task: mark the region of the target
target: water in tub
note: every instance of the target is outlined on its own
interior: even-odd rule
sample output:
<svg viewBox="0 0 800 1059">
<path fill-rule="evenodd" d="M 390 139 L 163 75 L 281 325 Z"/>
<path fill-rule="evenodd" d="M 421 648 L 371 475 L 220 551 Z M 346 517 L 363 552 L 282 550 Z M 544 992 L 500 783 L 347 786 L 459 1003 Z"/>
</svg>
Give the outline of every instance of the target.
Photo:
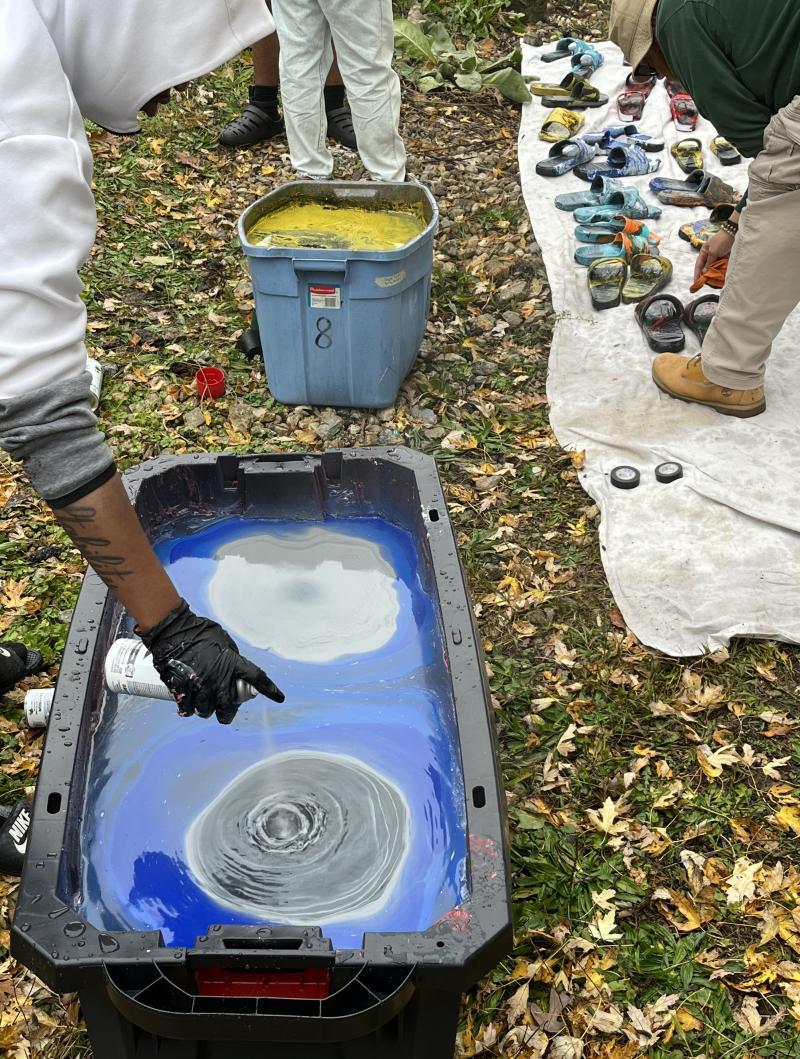
<svg viewBox="0 0 800 1059">
<path fill-rule="evenodd" d="M 427 225 L 420 204 L 414 204 L 405 209 L 397 208 L 375 209 L 316 202 L 291 202 L 263 215 L 247 231 L 248 240 L 255 245 L 271 247 L 306 247 L 360 251 L 391 251 L 405 246 L 423 232 Z"/>
<path fill-rule="evenodd" d="M 229 728 L 195 718 L 180 719 L 170 703 L 108 694 L 93 742 L 82 836 L 82 914 L 97 927 L 113 930 L 160 929 L 168 945 L 188 946 L 213 923 L 318 925 L 338 948 L 360 947 L 364 931 L 415 931 L 425 929 L 464 899 L 466 850 L 464 793 L 451 689 L 442 645 L 437 604 L 424 587 L 421 564 L 411 535 L 380 519 L 338 519 L 303 523 L 231 518 L 171 536 L 157 546 L 162 560 L 191 607 L 220 621 L 248 656 L 265 668 L 287 695 L 281 707 L 260 696 L 244 705 Z"/>
</svg>

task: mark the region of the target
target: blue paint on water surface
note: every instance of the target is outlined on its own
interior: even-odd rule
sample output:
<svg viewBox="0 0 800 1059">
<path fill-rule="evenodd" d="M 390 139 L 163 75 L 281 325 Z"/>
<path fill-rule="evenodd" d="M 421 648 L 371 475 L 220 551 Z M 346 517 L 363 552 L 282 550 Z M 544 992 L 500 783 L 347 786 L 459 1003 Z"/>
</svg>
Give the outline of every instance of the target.
<svg viewBox="0 0 800 1059">
<path fill-rule="evenodd" d="M 233 725 L 178 717 L 171 703 L 108 694 L 93 742 L 82 833 L 82 889 L 77 908 L 93 925 L 106 930 L 161 930 L 168 946 L 189 946 L 214 923 L 319 925 L 337 948 L 360 947 L 364 931 L 423 931 L 466 898 L 465 802 L 451 686 L 442 645 L 437 605 L 427 592 L 413 536 L 381 519 L 330 519 L 320 524 L 229 518 L 161 542 L 156 549 L 182 595 L 196 611 L 222 620 L 212 601 L 226 611 L 225 625 L 246 655 L 264 668 L 287 694 L 281 707 L 260 696 L 242 706 Z M 267 628 L 281 649 L 258 643 Z M 226 575 L 242 584 L 230 593 Z M 358 638 L 374 646 L 360 652 Z"/>
</svg>

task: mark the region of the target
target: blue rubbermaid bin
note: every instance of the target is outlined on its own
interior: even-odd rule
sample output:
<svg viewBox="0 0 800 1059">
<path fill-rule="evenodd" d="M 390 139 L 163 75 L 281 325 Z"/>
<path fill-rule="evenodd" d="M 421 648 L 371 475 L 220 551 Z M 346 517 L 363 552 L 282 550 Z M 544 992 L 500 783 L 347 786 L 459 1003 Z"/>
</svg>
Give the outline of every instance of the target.
<svg viewBox="0 0 800 1059">
<path fill-rule="evenodd" d="M 240 217 L 238 230 L 253 282 L 257 318 L 268 383 L 272 395 L 281 403 L 354 407 L 382 408 L 394 404 L 402 382 L 414 364 L 423 336 L 429 308 L 434 238 L 440 216 L 434 198 L 426 188 L 418 184 L 298 181 L 280 187 L 252 204 Z M 263 247 L 249 243 L 246 233 L 261 216 L 289 202 L 311 201 L 378 209 L 421 205 L 427 226 L 419 236 L 398 250 L 377 252 L 334 249 Z"/>
</svg>

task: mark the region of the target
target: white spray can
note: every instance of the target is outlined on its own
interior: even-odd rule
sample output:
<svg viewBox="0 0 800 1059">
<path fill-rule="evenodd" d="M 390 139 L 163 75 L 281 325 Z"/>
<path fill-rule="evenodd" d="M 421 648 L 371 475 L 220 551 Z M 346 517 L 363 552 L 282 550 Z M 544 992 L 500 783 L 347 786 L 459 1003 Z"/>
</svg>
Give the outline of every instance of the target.
<svg viewBox="0 0 800 1059">
<path fill-rule="evenodd" d="M 116 641 L 108 652 L 105 662 L 105 679 L 108 690 L 112 692 L 156 699 L 170 700 L 174 697 L 161 679 L 153 663 L 152 657 L 141 640 L 124 638 Z M 241 679 L 237 684 L 237 699 L 240 703 L 256 697 L 257 691 Z"/>
<path fill-rule="evenodd" d="M 51 688 L 31 689 L 26 693 L 24 701 L 24 711 L 27 724 L 32 728 L 46 728 L 51 710 L 55 689 Z"/>
<path fill-rule="evenodd" d="M 89 372 L 91 380 L 90 385 L 90 401 L 92 409 L 96 410 L 99 405 L 102 388 L 103 378 L 103 369 L 100 362 L 90 357 L 87 360 L 86 370 Z"/>
</svg>

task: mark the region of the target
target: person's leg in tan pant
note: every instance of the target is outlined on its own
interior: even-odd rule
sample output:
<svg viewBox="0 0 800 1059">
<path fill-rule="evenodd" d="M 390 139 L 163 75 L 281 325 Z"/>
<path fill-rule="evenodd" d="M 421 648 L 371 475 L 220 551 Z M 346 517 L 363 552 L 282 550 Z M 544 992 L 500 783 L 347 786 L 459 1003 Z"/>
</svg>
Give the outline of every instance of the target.
<svg viewBox="0 0 800 1059">
<path fill-rule="evenodd" d="M 762 386 L 767 361 L 774 341 L 788 316 L 800 301 L 800 96 L 773 118 L 765 133 L 765 149 L 751 164 L 748 203 L 742 214 L 739 231 L 734 244 L 719 308 L 702 348 L 702 369 L 708 380 L 724 387 L 747 389 Z"/>
</svg>

